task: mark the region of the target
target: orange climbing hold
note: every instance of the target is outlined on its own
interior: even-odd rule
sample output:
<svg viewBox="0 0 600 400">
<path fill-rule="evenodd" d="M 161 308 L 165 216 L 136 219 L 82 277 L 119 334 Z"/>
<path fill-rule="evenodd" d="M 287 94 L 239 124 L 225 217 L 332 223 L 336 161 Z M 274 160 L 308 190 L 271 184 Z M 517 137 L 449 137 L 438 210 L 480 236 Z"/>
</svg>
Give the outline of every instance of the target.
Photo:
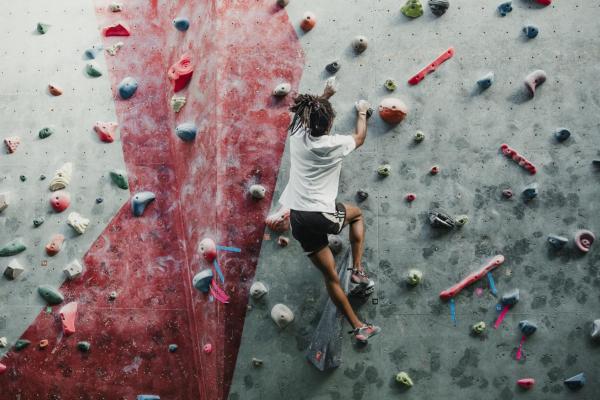
<svg viewBox="0 0 600 400">
<path fill-rule="evenodd" d="M 304 15 L 300 25 L 301 29 L 305 32 L 307 32 L 311 30 L 315 27 L 316 23 L 316 16 L 311 12 L 306 12 Z"/>
<path fill-rule="evenodd" d="M 65 335 L 69 335 L 76 332 L 75 326 L 75 322 L 77 311 L 77 302 L 71 302 L 63 306 L 60 310 L 60 315 L 63 327 L 63 331 Z"/>
<path fill-rule="evenodd" d="M 390 124 L 396 124 L 400 123 L 404 119 L 408 112 L 406 105 L 399 99 L 395 98 L 386 98 L 380 103 L 379 108 L 379 114 L 382 119 L 386 122 Z"/>
<path fill-rule="evenodd" d="M 51 237 L 50 242 L 45 246 L 46 252 L 49 256 L 53 256 L 59 253 L 62 247 L 65 237 L 61 234 L 56 234 Z"/>
<path fill-rule="evenodd" d="M 14 136 L 12 137 L 8 137 L 4 139 L 4 142 L 6 146 L 9 153 L 15 153 L 20 143 L 20 138 L 18 137 Z"/>
<path fill-rule="evenodd" d="M 111 36 L 130 36 L 130 32 L 128 28 L 124 25 L 120 23 L 114 25 L 103 28 L 104 36 L 108 37 Z"/>
<path fill-rule="evenodd" d="M 94 126 L 94 131 L 97 133 L 100 140 L 107 143 L 112 143 L 114 140 L 116 135 L 116 131 L 118 127 L 118 123 L 114 122 L 96 122 Z"/>
<path fill-rule="evenodd" d="M 50 85 L 52 84 L 48 85 L 48 90 L 51 95 L 55 96 L 59 96 L 63 94 L 63 90 L 60 88 L 54 85 Z"/>
<path fill-rule="evenodd" d="M 180 59 L 180 60 L 171 66 L 168 71 L 168 76 L 170 80 L 174 81 L 174 92 L 178 92 L 187 86 L 191 79 L 193 72 L 194 66 L 191 59 L 190 55 L 186 53 Z"/>
</svg>

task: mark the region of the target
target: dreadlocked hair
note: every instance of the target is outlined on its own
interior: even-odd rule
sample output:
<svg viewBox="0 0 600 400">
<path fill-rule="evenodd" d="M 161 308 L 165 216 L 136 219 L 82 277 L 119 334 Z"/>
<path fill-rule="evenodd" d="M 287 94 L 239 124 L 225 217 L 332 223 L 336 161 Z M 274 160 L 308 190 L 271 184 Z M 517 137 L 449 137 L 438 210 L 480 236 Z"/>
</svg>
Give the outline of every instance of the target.
<svg viewBox="0 0 600 400">
<path fill-rule="evenodd" d="M 300 128 L 304 128 L 313 136 L 321 136 L 326 134 L 330 129 L 336 114 L 329 100 L 322 97 L 306 94 L 300 94 L 294 100 L 294 104 L 290 107 L 290 111 L 295 113 L 288 129 L 290 130 L 292 135 L 297 132 Z"/>
</svg>

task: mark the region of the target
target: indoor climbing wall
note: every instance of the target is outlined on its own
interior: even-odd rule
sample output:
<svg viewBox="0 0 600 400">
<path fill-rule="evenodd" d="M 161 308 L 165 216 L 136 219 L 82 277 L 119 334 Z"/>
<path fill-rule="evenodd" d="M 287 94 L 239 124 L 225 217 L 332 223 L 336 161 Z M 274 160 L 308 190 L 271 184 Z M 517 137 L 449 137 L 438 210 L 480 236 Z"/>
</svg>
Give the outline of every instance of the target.
<svg viewBox="0 0 600 400">
<path fill-rule="evenodd" d="M 404 122 L 392 127 L 376 114 L 370 119 L 367 143 L 344 162 L 338 200 L 355 203 L 357 190 L 365 190 L 370 196 L 361 203 L 367 230 L 365 260 L 368 271 L 377 284 L 375 292 L 365 302 L 355 301 L 361 317 L 382 327 L 383 331 L 366 346 L 354 345 L 349 335 L 343 339 L 342 365 L 335 371 L 319 372 L 304 357 L 328 297 L 320 274 L 309 262 L 293 238 L 288 247 L 280 248 L 274 239 L 263 242 L 255 279 L 265 284 L 269 292 L 257 301 L 251 298 L 229 399 L 429 399 L 433 398 L 498 399 L 527 398 L 538 399 L 595 398 L 600 387 L 600 346 L 591 340 L 592 322 L 600 317 L 600 248 L 595 244 L 587 254 L 577 249 L 573 236 L 580 228 L 600 232 L 597 201 L 600 170 L 591 162 L 600 157 L 598 75 L 600 6 L 596 2 L 580 0 L 555 0 L 548 7 L 531 0 L 514 0 L 499 13 L 500 0 L 450 0 L 450 8 L 441 16 L 435 16 L 423 0 L 423 15 L 411 20 L 400 11 L 405 1 L 291 1 L 286 8 L 305 52 L 305 67 L 299 91 L 319 93 L 329 75 L 324 66 L 338 59 L 341 67 L 336 75 L 340 88 L 332 101 L 338 113 L 334 133 L 351 134 L 355 120 L 354 101 L 366 97 L 376 108 L 385 97 L 401 98 L 409 110 Z M 439 295 L 499 254 L 505 261 L 492 271 L 494 286 L 486 276 L 450 299 L 442 300 Z M 440 208 L 452 217 L 469 216 L 466 225 L 449 229 L 430 226 L 428 211 Z M 455 54 L 415 86 L 406 81 L 452 46 Z M 282 330 L 271 319 L 271 308 L 278 303 L 286 304 L 294 313 L 294 321 Z M 548 78 L 531 97 L 524 83 L 525 76 L 541 68 Z M 502 154 L 501 144 L 508 144 L 535 166 L 537 174 Z M 290 160 L 285 153 L 271 210 L 287 182 Z M 572 392 L 562 381 L 583 372 L 588 381 L 580 391 Z M 314 13 L 317 25 L 306 34 L 299 28 L 306 11 Z M 352 40 L 359 34 L 368 38 L 368 47 L 361 55 L 352 50 Z M 519 288 L 519 301 L 511 307 L 501 305 L 501 297 Z M 407 284 L 407 274 L 412 268 L 422 272 L 422 282 L 413 288 Z M 556 234 L 570 241 L 558 250 L 546 238 Z M 410 388 L 396 381 L 396 373 L 406 372 L 414 384 Z M 535 385 L 528 391 L 517 385 L 517 379 L 535 378 Z M 476 83 L 493 71 L 493 84 L 486 89 Z M 538 36 L 530 39 L 522 29 L 530 24 L 539 30 Z M 572 136 L 561 143 L 554 134 L 564 127 Z M 392 170 L 388 177 L 378 175 L 377 168 L 388 163 Z M 394 79 L 398 88 L 392 93 L 383 86 L 386 80 Z M 538 327 L 534 335 L 525 323 L 522 333 L 518 322 L 525 320 Z M 479 335 L 471 327 L 481 321 L 488 327 Z M 537 183 L 537 197 L 527 201 L 526 197 Z M 422 143 L 414 140 L 417 130 L 426 135 Z M 502 195 L 507 188 L 513 191 L 511 199 Z M 411 203 L 405 198 L 410 192 L 417 197 Z M 434 165 L 439 167 L 437 175 L 429 172 Z M 346 236 L 340 260 L 348 246 Z M 272 239 L 280 234 L 266 230 Z"/>
</svg>

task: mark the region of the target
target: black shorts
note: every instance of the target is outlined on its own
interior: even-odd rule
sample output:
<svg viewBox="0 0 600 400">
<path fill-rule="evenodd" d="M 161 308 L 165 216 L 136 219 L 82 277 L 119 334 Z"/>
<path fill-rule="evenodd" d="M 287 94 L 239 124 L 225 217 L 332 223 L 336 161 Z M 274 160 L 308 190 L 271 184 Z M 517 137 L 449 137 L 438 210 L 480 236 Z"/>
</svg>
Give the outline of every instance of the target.
<svg viewBox="0 0 600 400">
<path fill-rule="evenodd" d="M 346 211 L 345 206 L 341 203 L 336 203 L 336 213 L 300 211 L 290 210 L 290 222 L 293 237 L 300 242 L 305 254 L 309 255 L 322 249 L 329 245 L 327 234 L 339 234 L 344 226 Z"/>
</svg>

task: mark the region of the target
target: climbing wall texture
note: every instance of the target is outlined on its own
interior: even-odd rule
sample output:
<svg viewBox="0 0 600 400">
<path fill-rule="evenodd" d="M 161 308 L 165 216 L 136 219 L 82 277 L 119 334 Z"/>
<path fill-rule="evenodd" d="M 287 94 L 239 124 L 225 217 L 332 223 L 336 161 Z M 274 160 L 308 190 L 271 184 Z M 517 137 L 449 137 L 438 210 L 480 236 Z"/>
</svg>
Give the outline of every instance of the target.
<svg viewBox="0 0 600 400">
<path fill-rule="evenodd" d="M 261 301 L 250 301 L 229 399 L 431 399 L 435 398 L 494 399 L 533 398 L 537 399 L 596 398 L 600 387 L 600 347 L 590 341 L 591 321 L 600 317 L 600 248 L 594 247 L 586 256 L 573 248 L 573 233 L 580 228 L 600 232 L 597 201 L 600 176 L 590 161 L 600 156 L 598 83 L 600 48 L 599 3 L 582 0 L 557 0 L 545 8 L 532 1 L 513 0 L 513 11 L 503 18 L 497 12 L 498 0 L 451 0 L 447 14 L 436 18 L 424 3 L 424 15 L 412 21 L 400 13 L 401 1 L 291 1 L 286 10 L 296 28 L 306 10 L 316 13 L 317 27 L 305 34 L 298 32 L 306 57 L 300 91 L 319 92 L 328 76 L 323 67 L 338 57 L 342 66 L 336 77 L 341 87 L 332 100 L 338 114 L 334 127 L 335 133 L 351 133 L 355 119 L 354 101 L 363 96 L 377 106 L 384 97 L 400 97 L 410 109 L 405 121 L 395 128 L 384 124 L 377 115 L 370 119 L 367 143 L 344 162 L 338 200 L 355 203 L 356 190 L 368 190 L 369 198 L 361 204 L 367 227 L 365 262 L 378 287 L 370 299 L 358 307 L 360 316 L 381 326 L 384 331 L 365 347 L 354 347 L 349 336 L 344 342 L 342 365 L 334 372 L 320 373 L 303 357 L 327 298 L 321 275 L 310 263 L 294 240 L 288 248 L 279 248 L 273 240 L 264 240 L 255 277 L 271 289 Z M 507 259 L 493 274 L 499 295 L 518 287 L 522 298 L 495 330 L 497 298 L 493 296 L 485 278 L 455 297 L 456 325 L 451 320 L 448 302 L 441 301 L 438 294 L 484 264 L 485 260 L 499 253 Z M 426 212 L 439 206 L 452 215 L 468 214 L 470 221 L 465 227 L 444 233 L 429 227 Z M 408 86 L 407 80 L 452 45 L 457 54 L 416 86 Z M 537 165 L 538 173 L 533 176 L 500 153 L 500 144 L 507 143 Z M 287 304 L 295 313 L 295 321 L 282 331 L 270 319 L 270 309 L 277 303 Z M 546 70 L 548 79 L 531 100 L 526 96 L 523 78 L 536 68 Z M 522 360 L 515 359 L 521 336 L 517 323 L 525 318 L 538 324 L 538 331 L 524 343 Z M 586 372 L 589 381 L 582 391 L 571 394 L 562 381 L 580 372 Z M 553 233 L 570 237 L 570 245 L 559 251 L 551 250 L 545 236 Z M 424 272 L 423 284 L 410 290 L 405 283 L 405 274 L 413 267 Z M 367 35 L 370 47 L 357 57 L 349 46 L 355 35 Z M 277 183 L 275 201 L 287 183 L 289 158 L 284 156 Z M 531 182 L 539 183 L 539 197 L 526 203 L 519 194 Z M 485 92 L 477 90 L 476 80 L 493 70 L 496 82 Z M 415 385 L 405 390 L 393 380 L 398 371 L 407 371 Z M 572 133 L 570 140 L 559 144 L 552 136 L 557 127 L 567 127 Z M 535 23 L 541 31 L 536 39 L 526 39 L 521 30 L 526 23 Z M 529 393 L 518 389 L 516 380 L 527 377 L 536 378 L 536 385 Z M 470 334 L 471 325 L 484 320 L 489 328 L 481 338 Z M 392 165 L 392 175 L 381 180 L 375 170 L 383 162 Z M 400 86 L 390 95 L 382 84 L 392 77 Z M 415 145 L 412 138 L 418 129 L 426 134 L 424 142 Z M 510 187 L 516 195 L 508 201 L 500 193 Z M 403 199 L 410 191 L 418 196 L 412 204 Z M 434 164 L 442 168 L 438 176 L 428 174 Z M 252 357 L 264 360 L 263 367 L 253 367 Z"/>
</svg>

